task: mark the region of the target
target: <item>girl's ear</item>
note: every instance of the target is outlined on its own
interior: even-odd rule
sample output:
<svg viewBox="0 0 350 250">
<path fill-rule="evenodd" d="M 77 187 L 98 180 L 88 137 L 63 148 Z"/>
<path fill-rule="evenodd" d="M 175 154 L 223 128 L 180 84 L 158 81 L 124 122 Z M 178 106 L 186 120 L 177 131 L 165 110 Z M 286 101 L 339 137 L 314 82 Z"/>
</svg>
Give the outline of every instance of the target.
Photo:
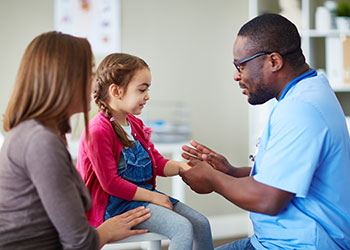
<svg viewBox="0 0 350 250">
<path fill-rule="evenodd" d="M 121 87 L 116 84 L 111 84 L 109 87 L 109 95 L 112 97 L 121 98 L 123 93 L 123 91 Z"/>
</svg>

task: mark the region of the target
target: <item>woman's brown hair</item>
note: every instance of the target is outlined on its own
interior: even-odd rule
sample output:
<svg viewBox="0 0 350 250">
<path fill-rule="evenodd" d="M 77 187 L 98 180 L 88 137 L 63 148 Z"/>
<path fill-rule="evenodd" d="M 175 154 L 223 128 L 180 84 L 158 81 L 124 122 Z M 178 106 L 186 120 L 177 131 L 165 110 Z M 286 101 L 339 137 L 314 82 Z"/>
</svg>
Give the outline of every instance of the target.
<svg viewBox="0 0 350 250">
<path fill-rule="evenodd" d="M 135 56 L 123 53 L 115 53 L 109 55 L 103 59 L 98 68 L 96 72 L 95 84 L 94 93 L 94 100 L 98 107 L 110 121 L 119 141 L 126 147 L 132 147 L 133 143 L 128 137 L 126 133 L 122 127 L 113 119 L 110 111 L 108 90 L 111 84 L 115 84 L 126 90 L 127 90 L 128 85 L 137 70 L 149 68 L 146 62 L 140 58 Z"/>
<path fill-rule="evenodd" d="M 3 125 L 5 132 L 13 128 L 23 121 L 31 119 L 35 119 L 45 125 L 59 131 L 63 137 L 71 130 L 68 114 L 68 108 L 74 97 L 76 90 L 81 91 L 81 95 L 83 106 L 85 126 L 87 129 L 88 119 L 89 99 L 88 94 L 90 81 L 92 72 L 92 53 L 90 45 L 86 39 L 76 37 L 58 32 L 52 31 L 38 36 L 29 44 L 23 55 L 15 83 L 13 92 L 7 107 L 4 117 Z"/>
</svg>

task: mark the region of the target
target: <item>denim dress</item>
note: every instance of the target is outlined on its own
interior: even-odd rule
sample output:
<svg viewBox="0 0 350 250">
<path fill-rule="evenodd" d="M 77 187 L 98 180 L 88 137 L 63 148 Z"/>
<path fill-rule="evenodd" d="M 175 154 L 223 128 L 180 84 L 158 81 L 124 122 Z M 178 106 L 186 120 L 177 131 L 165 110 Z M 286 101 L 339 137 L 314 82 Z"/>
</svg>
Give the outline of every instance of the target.
<svg viewBox="0 0 350 250">
<path fill-rule="evenodd" d="M 153 185 L 147 182 L 152 179 L 152 172 L 153 167 L 151 159 L 149 154 L 144 148 L 138 140 L 134 140 L 134 146 L 129 148 L 123 148 L 118 165 L 117 174 L 126 180 L 137 185 L 137 186 L 153 191 L 160 193 L 162 193 L 158 191 L 153 189 Z M 112 217 L 120 214 L 140 206 L 147 206 L 150 202 L 127 200 L 110 195 L 107 205 L 104 220 L 106 220 Z M 179 201 L 168 196 L 172 204 L 174 205 Z"/>
</svg>

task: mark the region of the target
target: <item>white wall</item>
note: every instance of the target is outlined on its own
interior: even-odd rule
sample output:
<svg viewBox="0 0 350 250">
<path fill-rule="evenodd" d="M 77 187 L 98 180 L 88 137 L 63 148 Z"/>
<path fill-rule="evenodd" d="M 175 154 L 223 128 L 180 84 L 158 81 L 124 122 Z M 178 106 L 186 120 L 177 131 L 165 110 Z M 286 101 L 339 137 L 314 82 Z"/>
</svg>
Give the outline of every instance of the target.
<svg viewBox="0 0 350 250">
<path fill-rule="evenodd" d="M 20 61 L 26 47 L 34 37 L 41 33 L 53 29 L 53 2 L 42 0 L 32 0 L 28 1 L 16 0 L 0 0 L 0 73 L 1 77 L 0 84 L 0 111 L 1 117 L 5 111 L 16 75 Z M 1 120 L 1 132 L 2 130 L 2 118 Z"/>
<path fill-rule="evenodd" d="M 140 56 L 147 61 L 151 68 L 152 76 L 151 100 L 179 100 L 184 102 L 189 106 L 192 113 L 191 122 L 193 129 L 193 137 L 201 142 L 226 155 L 233 164 L 244 165 L 248 164 L 248 106 L 246 97 L 242 95 L 237 83 L 233 81 L 232 46 L 238 29 L 248 18 L 248 1 L 230 0 L 179 0 L 175 1 L 165 0 L 122 0 L 122 51 Z M 4 113 L 12 87 L 20 60 L 25 48 L 34 37 L 43 32 L 53 29 L 53 0 L 0 0 L 0 87 L 0 114 Z M 187 190 L 187 203 L 208 215 L 236 212 L 240 210 L 222 198 L 215 194 L 199 196 Z M 160 184 L 166 189 L 166 180 L 161 179 Z M 102 58 L 97 58 L 97 63 Z"/>
</svg>

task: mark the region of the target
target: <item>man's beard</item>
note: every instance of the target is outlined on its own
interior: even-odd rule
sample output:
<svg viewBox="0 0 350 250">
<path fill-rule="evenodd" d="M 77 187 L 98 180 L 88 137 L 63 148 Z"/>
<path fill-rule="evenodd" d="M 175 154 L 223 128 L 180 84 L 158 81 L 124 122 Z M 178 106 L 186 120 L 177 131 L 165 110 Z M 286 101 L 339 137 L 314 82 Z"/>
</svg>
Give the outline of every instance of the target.
<svg viewBox="0 0 350 250">
<path fill-rule="evenodd" d="M 252 86 L 256 86 L 254 93 L 248 90 L 249 93 L 248 98 L 248 103 L 250 103 L 252 105 L 258 105 L 263 104 L 271 99 L 275 97 L 275 95 L 273 92 L 273 90 L 264 84 L 261 83 L 263 82 L 261 79 L 260 81 L 256 81 Z"/>
</svg>

